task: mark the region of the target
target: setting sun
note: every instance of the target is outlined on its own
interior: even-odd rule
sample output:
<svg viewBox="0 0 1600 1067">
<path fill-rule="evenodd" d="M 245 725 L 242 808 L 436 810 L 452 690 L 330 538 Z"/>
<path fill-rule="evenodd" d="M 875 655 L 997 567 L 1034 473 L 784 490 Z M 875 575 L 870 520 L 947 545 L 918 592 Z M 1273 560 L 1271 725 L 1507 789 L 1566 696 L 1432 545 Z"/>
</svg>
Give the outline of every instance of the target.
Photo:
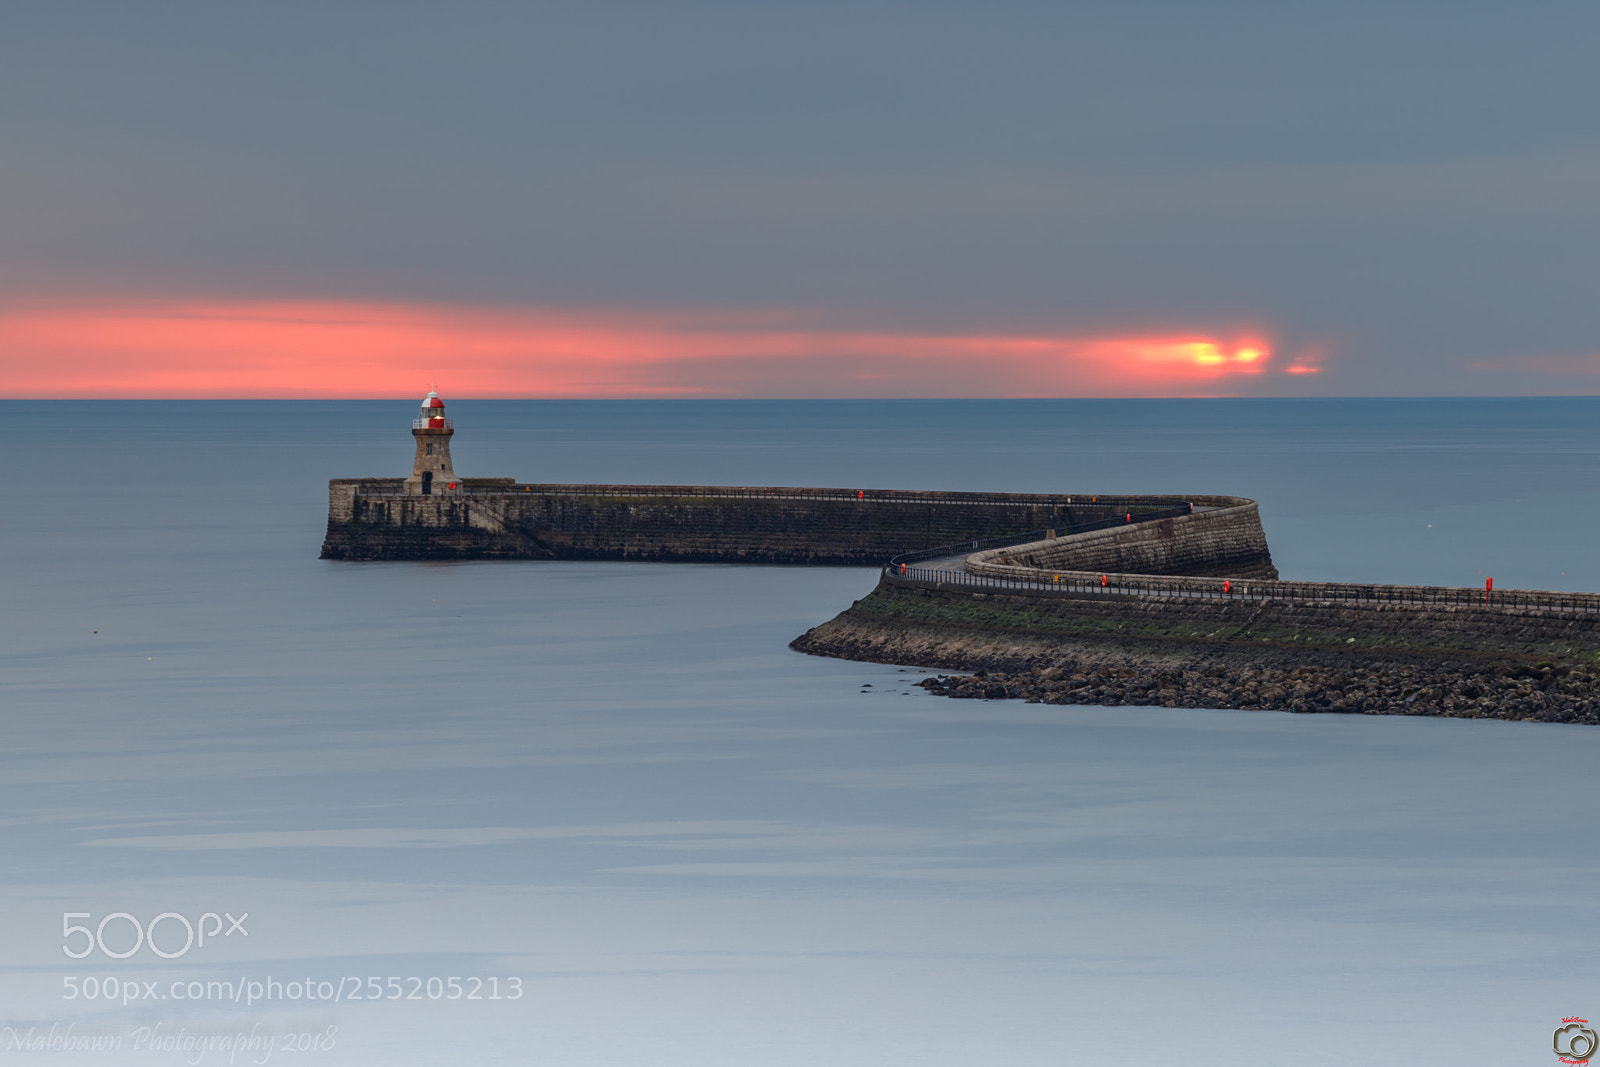
<svg viewBox="0 0 1600 1067">
<path fill-rule="evenodd" d="M 1212 395 L 1233 379 L 1260 374 L 1271 360 L 1266 344 L 1192 335 L 1081 335 L 1069 333 L 933 332 L 829 328 L 804 311 L 674 313 L 336 302 L 152 301 L 38 304 L 0 310 L 0 368 L 20 395 L 76 397 L 409 396 L 422 381 L 447 380 L 458 395 L 571 397 L 690 396 L 758 397 Z"/>
</svg>

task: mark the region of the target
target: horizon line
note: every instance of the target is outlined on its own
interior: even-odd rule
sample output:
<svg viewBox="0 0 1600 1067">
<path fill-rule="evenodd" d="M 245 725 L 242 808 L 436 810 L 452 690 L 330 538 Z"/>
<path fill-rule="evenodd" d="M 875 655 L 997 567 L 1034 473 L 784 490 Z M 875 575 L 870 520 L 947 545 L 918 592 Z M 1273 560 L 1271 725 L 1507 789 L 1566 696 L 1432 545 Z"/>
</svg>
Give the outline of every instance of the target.
<svg viewBox="0 0 1600 1067">
<path fill-rule="evenodd" d="M 1205 396 L 1167 394 L 1070 396 L 836 396 L 816 395 L 785 397 L 761 396 L 693 396 L 631 395 L 547 396 L 485 394 L 454 395 L 447 403 L 498 401 L 561 403 L 624 402 L 676 403 L 976 403 L 983 402 L 1030 403 L 1128 401 L 1220 402 L 1224 401 L 1277 402 L 1312 402 L 1354 400 L 1469 400 L 1600 399 L 1600 393 L 1556 393 L 1404 393 L 1312 395 L 1266 395 L 1224 394 Z M 14 395 L 15 400 L 52 403 L 95 403 L 320 402 L 394 403 L 410 400 L 409 394 L 373 395 L 333 395 L 273 394 L 193 396 L 162 394 L 135 394 L 86 396 L 23 394 Z"/>
</svg>

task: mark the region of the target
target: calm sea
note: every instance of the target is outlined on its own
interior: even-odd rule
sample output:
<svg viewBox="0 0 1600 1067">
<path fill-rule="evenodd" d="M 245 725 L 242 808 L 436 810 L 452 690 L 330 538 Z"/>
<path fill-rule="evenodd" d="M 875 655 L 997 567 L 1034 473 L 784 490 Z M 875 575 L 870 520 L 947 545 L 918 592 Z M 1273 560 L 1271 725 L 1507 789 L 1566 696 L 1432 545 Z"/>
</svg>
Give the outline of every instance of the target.
<svg viewBox="0 0 1600 1067">
<path fill-rule="evenodd" d="M 1600 730 L 1556 725 L 943 701 L 912 687 L 918 671 L 799 657 L 785 643 L 872 588 L 872 570 L 568 563 L 340 564 L 318 561 L 329 477 L 408 473 L 410 402 L 28 403 L 7 413 L 0 713 L 0 1058 L 56 1064 L 265 1062 L 334 1064 L 777 1065 L 1544 1063 L 1561 1018 L 1600 1014 L 1594 804 Z M 1285 577 L 1600 590 L 1600 400 L 1112 402 L 454 402 L 457 471 L 530 480 L 1235 494 L 1255 497 Z M 121 1050 L 72 1051 L 83 1040 L 122 1041 Z"/>
</svg>

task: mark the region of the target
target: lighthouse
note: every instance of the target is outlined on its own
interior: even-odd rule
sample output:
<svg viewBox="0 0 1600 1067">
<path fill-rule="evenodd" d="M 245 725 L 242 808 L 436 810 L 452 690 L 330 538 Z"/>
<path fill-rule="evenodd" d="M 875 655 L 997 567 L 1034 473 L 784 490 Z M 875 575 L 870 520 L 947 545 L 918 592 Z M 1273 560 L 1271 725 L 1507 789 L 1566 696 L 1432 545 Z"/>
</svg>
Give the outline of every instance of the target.
<svg viewBox="0 0 1600 1067">
<path fill-rule="evenodd" d="M 453 470 L 449 441 L 453 435 L 453 423 L 445 414 L 445 406 L 436 391 L 431 390 L 422 401 L 419 416 L 414 420 L 412 431 L 416 446 L 413 473 L 404 483 L 405 493 L 414 495 L 458 494 L 460 483 Z"/>
</svg>

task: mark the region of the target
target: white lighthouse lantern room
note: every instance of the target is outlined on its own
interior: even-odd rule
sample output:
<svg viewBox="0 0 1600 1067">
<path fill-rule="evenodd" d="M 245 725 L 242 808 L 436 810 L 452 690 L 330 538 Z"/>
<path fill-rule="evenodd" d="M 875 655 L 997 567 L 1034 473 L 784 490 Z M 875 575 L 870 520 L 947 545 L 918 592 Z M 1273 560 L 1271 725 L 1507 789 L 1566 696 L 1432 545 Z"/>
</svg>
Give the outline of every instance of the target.
<svg viewBox="0 0 1600 1067">
<path fill-rule="evenodd" d="M 444 403 L 435 390 L 431 390 L 423 399 L 418 417 L 414 420 L 412 431 L 416 446 L 413 473 L 404 483 L 405 493 L 415 495 L 432 495 L 458 493 L 460 483 L 454 471 L 450 451 L 450 440 L 453 435 L 453 421 L 446 417 Z"/>
</svg>

